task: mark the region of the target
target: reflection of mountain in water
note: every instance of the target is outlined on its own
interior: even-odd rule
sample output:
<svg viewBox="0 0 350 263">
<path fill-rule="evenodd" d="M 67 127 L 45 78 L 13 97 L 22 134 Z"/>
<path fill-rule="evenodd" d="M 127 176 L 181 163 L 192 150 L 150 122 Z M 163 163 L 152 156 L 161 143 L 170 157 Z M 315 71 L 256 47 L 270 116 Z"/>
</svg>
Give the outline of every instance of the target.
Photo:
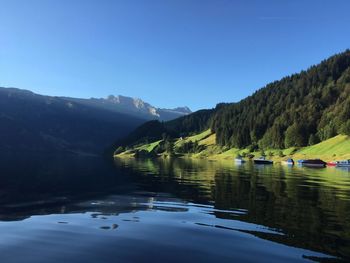
<svg viewBox="0 0 350 263">
<path fill-rule="evenodd" d="M 107 195 L 112 192 L 110 188 L 103 192 L 88 195 L 72 196 L 70 198 L 62 197 L 50 197 L 50 199 L 38 201 L 15 203 L 17 204 L 3 204 L 1 210 L 0 217 L 0 221 L 17 221 L 26 219 L 33 215 L 67 214 L 90 212 L 93 218 L 102 218 L 108 216 L 116 216 L 123 213 L 128 213 L 135 211 L 149 210 L 154 209 L 153 203 L 155 196 L 150 193 L 146 193 L 130 192 L 130 189 L 126 189 L 129 191 L 123 191 L 124 189 L 117 188 L 112 191 L 122 193 L 118 195 Z M 180 201 L 166 196 L 161 196 L 157 195 L 157 200 L 165 200 Z M 169 208 L 169 211 L 186 211 L 186 209 L 172 208 L 174 209 Z"/>
<path fill-rule="evenodd" d="M 350 194 L 347 190 L 350 184 L 349 173 L 340 170 L 330 169 L 318 170 L 294 168 L 280 166 L 258 167 L 251 164 L 240 166 L 235 166 L 230 162 L 211 162 L 199 160 L 188 160 L 182 159 L 164 160 L 117 159 L 116 163 L 141 175 L 140 184 L 149 191 L 162 191 L 169 192 L 191 201 L 214 205 L 216 217 L 229 219 L 231 214 L 219 212 L 223 210 L 242 209 L 248 211 L 238 216 L 240 220 L 270 227 L 272 229 L 280 229 L 287 235 L 281 236 L 275 241 L 291 245 L 325 252 L 342 256 L 350 256 Z M 232 219 L 237 219 L 237 215 L 233 215 Z M 270 238 L 277 238 L 273 234 Z M 270 237 L 266 234 L 265 239 Z"/>
<path fill-rule="evenodd" d="M 63 196 L 67 198 L 91 195 L 101 192 L 106 192 L 108 189 L 129 187 L 128 178 L 120 173 L 100 156 L 82 156 L 74 154 L 33 154 L 29 155 L 17 153 L 0 153 L 0 165 L 1 169 L 0 178 L 1 183 L 0 186 L 1 210 L 4 209 L 4 204 L 22 204 L 27 203 L 30 207 L 32 201 L 34 205 L 39 205 L 38 200 L 44 205 L 47 203 L 61 203 L 66 201 L 61 198 L 55 199 Z M 19 207 L 18 210 L 24 209 Z"/>
</svg>

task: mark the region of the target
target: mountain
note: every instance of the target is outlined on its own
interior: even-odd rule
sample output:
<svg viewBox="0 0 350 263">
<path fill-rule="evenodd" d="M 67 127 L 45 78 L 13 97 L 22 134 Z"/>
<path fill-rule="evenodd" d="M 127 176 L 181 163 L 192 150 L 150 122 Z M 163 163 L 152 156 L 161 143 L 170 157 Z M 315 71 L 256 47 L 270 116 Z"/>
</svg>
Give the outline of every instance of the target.
<svg viewBox="0 0 350 263">
<path fill-rule="evenodd" d="M 80 99 L 39 95 L 30 91 L 11 88 L 0 88 L 0 151 L 45 152 L 71 152 L 100 153 L 117 139 L 126 135 L 138 126 L 150 119 L 169 119 L 181 116 L 190 110 L 186 109 L 164 110 L 157 109 L 142 101 L 120 96 L 116 97 L 111 96 L 107 99 Z"/>
<path fill-rule="evenodd" d="M 0 88 L 0 147 L 2 151 L 33 151 L 37 152 L 60 151 L 80 151 L 92 153 L 100 152 L 117 138 L 125 135 L 137 126 L 143 123 L 146 120 L 129 115 L 91 107 L 70 101 L 63 98 L 46 96 L 39 95 L 29 91 L 10 88 Z"/>
<path fill-rule="evenodd" d="M 181 137 L 196 134 L 209 129 L 215 135 L 216 145 L 223 147 L 229 147 L 257 149 L 298 147 L 315 144 L 328 139 L 339 134 L 345 134 L 350 135 L 350 50 L 335 55 L 308 69 L 269 84 L 258 90 L 252 95 L 236 103 L 222 103 L 217 105 L 215 109 L 199 111 L 166 123 L 147 123 L 137 129 L 123 140 L 119 141 L 120 146 L 131 146 L 139 143 L 164 139 L 166 133 L 170 137 Z M 154 136 L 150 136 L 152 130 Z M 147 132 L 144 127 L 148 127 Z"/>
<path fill-rule="evenodd" d="M 111 95 L 106 98 L 93 98 L 89 99 L 71 98 L 66 97 L 63 99 L 89 106 L 101 109 L 109 110 L 115 112 L 123 113 L 131 115 L 136 116 L 143 119 L 150 120 L 156 119 L 162 121 L 166 121 L 174 119 L 191 113 L 191 110 L 187 107 L 180 107 L 173 109 L 165 109 L 157 108 L 142 100 L 137 98 L 133 98 L 120 95 L 116 96 Z"/>
<path fill-rule="evenodd" d="M 254 93 L 254 94 L 238 103 L 225 105 L 216 111 L 211 122 L 211 130 L 216 133 L 217 144 L 239 147 L 258 144 L 260 148 L 286 148 L 294 146 L 302 146 L 311 145 L 339 134 L 350 134 L 350 49 L 340 54 L 335 55 L 315 66 L 310 67 L 307 71 L 303 71 L 298 74 L 294 74 L 272 83 Z"/>
</svg>

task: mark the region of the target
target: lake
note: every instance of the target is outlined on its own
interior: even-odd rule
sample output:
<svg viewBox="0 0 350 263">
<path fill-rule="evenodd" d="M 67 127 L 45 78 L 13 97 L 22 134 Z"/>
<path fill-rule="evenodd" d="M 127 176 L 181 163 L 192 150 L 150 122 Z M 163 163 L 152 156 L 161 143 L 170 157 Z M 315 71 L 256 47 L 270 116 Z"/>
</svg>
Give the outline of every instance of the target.
<svg viewBox="0 0 350 263">
<path fill-rule="evenodd" d="M 270 166 L 257 166 L 251 163 L 237 165 L 230 161 L 215 161 L 180 159 L 116 159 L 114 168 L 92 158 L 68 162 L 56 157 L 44 161 L 45 165 L 41 170 L 28 170 L 25 176 L 22 171 L 20 179 L 27 178 L 26 182 L 35 175 L 36 184 L 11 184 L 14 180 L 0 178 L 7 184 L 0 191 L 3 196 L 0 208 L 0 248 L 1 262 L 153 262 L 343 262 L 350 260 L 350 171 L 333 168 L 316 169 L 284 166 L 277 164 Z M 68 165 L 57 165 L 62 162 Z"/>
</svg>

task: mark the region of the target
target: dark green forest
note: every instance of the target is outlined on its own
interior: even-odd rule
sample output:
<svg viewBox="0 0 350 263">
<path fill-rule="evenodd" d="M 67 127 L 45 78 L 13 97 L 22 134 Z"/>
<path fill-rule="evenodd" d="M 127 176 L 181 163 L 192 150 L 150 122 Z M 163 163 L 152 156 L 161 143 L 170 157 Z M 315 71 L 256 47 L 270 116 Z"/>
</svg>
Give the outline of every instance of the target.
<svg viewBox="0 0 350 263">
<path fill-rule="evenodd" d="M 286 77 L 279 81 L 274 82 L 257 91 L 251 96 L 237 103 L 229 104 L 216 111 L 211 122 L 211 130 L 216 133 L 217 144 L 238 147 L 258 144 L 262 148 L 270 147 L 277 148 L 285 148 L 293 146 L 302 146 L 311 145 L 341 133 L 350 134 L 350 51 L 348 50 L 342 54 L 336 55 L 305 71 Z"/>
<path fill-rule="evenodd" d="M 314 144 L 332 137 L 338 134 L 345 134 L 350 135 L 350 50 L 333 56 L 317 65 L 313 66 L 306 70 L 271 83 L 260 89 L 250 96 L 236 103 L 218 104 L 214 110 L 202 110 L 186 116 L 164 123 L 147 123 L 139 128 L 130 136 L 123 141 L 128 144 L 148 140 L 160 139 L 165 133 L 169 136 L 183 136 L 200 132 L 209 128 L 216 133 L 217 144 L 224 146 L 243 148 L 248 146 L 256 148 L 287 148 L 293 146 L 305 146 Z"/>
</svg>

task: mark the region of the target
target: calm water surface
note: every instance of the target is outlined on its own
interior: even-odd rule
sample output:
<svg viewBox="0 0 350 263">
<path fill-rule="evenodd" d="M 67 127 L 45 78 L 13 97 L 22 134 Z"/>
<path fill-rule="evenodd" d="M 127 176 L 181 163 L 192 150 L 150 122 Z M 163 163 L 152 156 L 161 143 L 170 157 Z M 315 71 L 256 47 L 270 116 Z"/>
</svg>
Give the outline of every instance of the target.
<svg viewBox="0 0 350 263">
<path fill-rule="evenodd" d="M 140 160 L 125 159 L 116 161 L 113 175 L 99 174 L 98 179 L 85 180 L 100 189 L 92 194 L 92 188 L 83 189 L 78 186 L 80 196 L 69 195 L 47 196 L 43 200 L 2 203 L 0 209 L 0 252 L 1 262 L 165 262 L 340 262 L 350 260 L 350 171 L 332 168 L 312 169 L 277 165 L 269 166 L 255 166 L 249 163 L 238 166 L 230 162 L 213 162 L 201 160 Z M 79 185 L 80 175 L 74 184 Z"/>
</svg>

